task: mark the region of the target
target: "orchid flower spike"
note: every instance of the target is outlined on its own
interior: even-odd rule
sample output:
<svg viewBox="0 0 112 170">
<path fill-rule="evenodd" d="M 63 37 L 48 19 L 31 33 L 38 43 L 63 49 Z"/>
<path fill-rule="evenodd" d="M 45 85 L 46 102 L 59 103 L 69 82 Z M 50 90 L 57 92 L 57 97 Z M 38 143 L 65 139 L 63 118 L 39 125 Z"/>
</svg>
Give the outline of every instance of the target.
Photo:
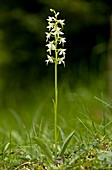
<svg viewBox="0 0 112 170">
<path fill-rule="evenodd" d="M 46 43 L 47 41 L 46 47 L 48 48 L 47 51 L 48 55 L 47 53 L 47 60 L 45 60 L 45 61 L 48 66 L 48 63 L 54 63 L 56 62 L 58 64 L 64 64 L 65 67 L 65 60 L 64 62 L 66 51 L 66 49 L 64 49 L 64 43 L 66 42 L 66 38 L 64 37 L 63 28 L 65 24 L 65 20 L 58 19 L 59 13 L 60 12 L 56 12 L 54 9 L 50 9 L 51 12 L 54 13 L 54 17 L 52 16 L 48 16 L 47 22 L 48 20 L 48 27 L 47 25 L 48 32 L 45 32 L 46 36 Z M 52 56 L 55 55 L 55 57 Z"/>
</svg>

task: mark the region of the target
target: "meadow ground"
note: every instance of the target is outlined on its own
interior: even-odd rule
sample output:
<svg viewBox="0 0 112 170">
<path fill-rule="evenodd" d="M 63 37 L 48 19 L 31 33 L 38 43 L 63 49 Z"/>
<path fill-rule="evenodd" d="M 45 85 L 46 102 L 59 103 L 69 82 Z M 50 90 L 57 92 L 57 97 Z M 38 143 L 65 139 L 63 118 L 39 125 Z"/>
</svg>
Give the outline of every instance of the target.
<svg viewBox="0 0 112 170">
<path fill-rule="evenodd" d="M 55 158 L 54 149 L 54 120 L 53 105 L 52 100 L 54 96 L 54 91 L 53 87 L 44 85 L 40 87 L 36 88 L 31 88 L 29 94 L 27 93 L 25 97 L 22 95 L 23 91 L 16 92 L 16 98 L 13 94 L 12 102 L 7 98 L 7 106 L 1 109 L 0 130 L 0 170 L 42 170 L 46 169 L 51 170 L 66 170 L 79 169 L 83 170 L 98 169 L 112 169 L 112 120 L 111 105 L 103 93 L 99 92 L 98 90 L 90 89 L 79 86 L 73 89 L 63 83 L 59 86 L 58 113 L 58 149 L 57 158 Z M 72 137 L 68 136 L 73 131 Z M 67 142 L 67 137 L 71 137 L 69 139 Z M 64 153 L 60 154 L 61 150 Z"/>
</svg>

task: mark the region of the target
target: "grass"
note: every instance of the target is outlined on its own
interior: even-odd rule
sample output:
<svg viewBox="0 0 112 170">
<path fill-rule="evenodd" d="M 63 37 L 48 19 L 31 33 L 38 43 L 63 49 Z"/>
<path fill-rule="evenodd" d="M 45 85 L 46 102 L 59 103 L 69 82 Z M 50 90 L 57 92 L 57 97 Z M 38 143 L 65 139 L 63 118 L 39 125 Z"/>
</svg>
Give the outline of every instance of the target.
<svg viewBox="0 0 112 170">
<path fill-rule="evenodd" d="M 55 150 L 53 133 L 54 135 L 53 128 L 54 124 L 53 120 L 53 116 L 52 102 L 53 90 L 49 87 L 46 93 L 46 87 L 42 87 L 37 94 L 41 92 L 41 98 L 39 95 L 39 99 L 33 98 L 31 105 L 31 114 L 27 114 L 30 112 L 30 107 L 28 103 L 28 109 L 26 104 L 22 105 L 23 101 L 19 103 L 16 109 L 11 109 L 7 110 L 8 112 L 7 117 L 1 120 L 0 137 L 0 170 L 45 170 L 43 169 L 52 170 L 60 170 L 79 169 L 83 170 L 96 169 L 112 169 L 112 133 L 111 135 L 112 127 L 112 122 L 111 107 L 110 103 L 105 100 L 97 94 L 90 92 L 86 89 L 75 89 L 75 91 L 68 88 L 67 84 L 59 88 L 59 105 L 58 112 L 60 112 L 58 119 L 58 141 L 57 145 L 58 151 L 57 159 L 55 159 Z M 73 132 L 72 139 L 69 135 L 70 132 Z M 37 104 L 38 108 L 36 110 L 35 107 Z M 71 142 L 67 143 L 69 138 Z M 19 112 L 15 112 L 18 108 Z M 49 94 L 47 95 L 48 90 Z M 94 94 L 96 97 L 94 98 Z"/>
</svg>

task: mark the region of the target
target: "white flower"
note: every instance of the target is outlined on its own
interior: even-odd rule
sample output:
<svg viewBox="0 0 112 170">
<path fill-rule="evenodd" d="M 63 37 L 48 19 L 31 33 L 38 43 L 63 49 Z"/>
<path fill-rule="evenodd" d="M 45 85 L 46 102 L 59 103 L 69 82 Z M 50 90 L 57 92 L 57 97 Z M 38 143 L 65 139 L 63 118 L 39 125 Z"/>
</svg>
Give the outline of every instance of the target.
<svg viewBox="0 0 112 170">
<path fill-rule="evenodd" d="M 63 43 L 62 44 L 63 46 L 66 41 L 65 39 L 67 38 L 60 38 L 60 40 L 59 44 Z"/>
<path fill-rule="evenodd" d="M 66 52 L 65 54 L 66 49 L 60 49 L 59 55 L 63 55 L 65 58 L 65 56 Z"/>
<path fill-rule="evenodd" d="M 58 58 L 58 64 L 62 64 L 61 63 L 64 65 L 65 68 L 65 60 L 64 62 L 65 57 L 61 57 L 63 58 Z"/>
<path fill-rule="evenodd" d="M 46 19 L 50 22 L 53 21 L 53 17 L 48 16 L 48 19 Z"/>
<path fill-rule="evenodd" d="M 56 35 L 59 37 L 59 35 L 63 35 L 65 33 L 61 32 L 61 28 L 55 26 L 51 31 L 54 32 L 51 34 Z"/>
<path fill-rule="evenodd" d="M 46 64 L 47 66 L 49 62 L 52 63 L 53 63 L 53 58 L 51 56 L 47 55 L 48 60 L 45 60 Z"/>
<path fill-rule="evenodd" d="M 50 31 L 55 32 L 60 32 L 61 28 L 57 27 L 59 26 L 54 26 L 52 30 Z"/>
<path fill-rule="evenodd" d="M 61 19 L 57 21 L 61 24 L 62 27 L 62 29 L 65 24 L 64 21 L 65 23 L 65 20 L 61 20 Z"/>
<path fill-rule="evenodd" d="M 51 33 L 45 32 L 46 36 L 46 41 L 47 43 L 48 39 L 50 39 Z"/>
<path fill-rule="evenodd" d="M 46 45 L 48 48 L 47 53 L 48 51 L 51 56 L 51 50 L 55 50 L 56 48 L 52 40 L 51 42 L 50 42 Z"/>
<path fill-rule="evenodd" d="M 54 50 L 55 50 L 55 46 L 52 40 L 51 42 L 50 42 L 46 45 L 49 49 Z"/>
<path fill-rule="evenodd" d="M 54 24 L 55 23 L 52 23 L 48 22 L 48 26 L 46 27 L 50 30 L 49 31 L 53 28 Z"/>
</svg>

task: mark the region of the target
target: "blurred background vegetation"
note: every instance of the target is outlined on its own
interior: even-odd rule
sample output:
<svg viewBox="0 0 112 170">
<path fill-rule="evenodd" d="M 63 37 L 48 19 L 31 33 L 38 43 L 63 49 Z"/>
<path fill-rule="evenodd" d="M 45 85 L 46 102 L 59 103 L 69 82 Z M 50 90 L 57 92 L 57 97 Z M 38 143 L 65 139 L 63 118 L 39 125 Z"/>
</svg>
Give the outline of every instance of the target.
<svg viewBox="0 0 112 170">
<path fill-rule="evenodd" d="M 47 118 L 48 114 L 52 114 L 52 99 L 54 95 L 54 68 L 51 63 L 47 68 L 45 64 L 46 54 L 46 46 L 45 34 L 47 23 L 46 19 L 50 13 L 49 9 L 52 8 L 60 12 L 60 18 L 65 19 L 66 23 L 64 30 L 66 39 L 66 45 L 67 50 L 66 59 L 66 67 L 60 66 L 58 68 L 59 96 L 59 108 L 61 112 L 66 115 L 65 111 L 69 111 L 71 115 L 73 110 L 78 110 L 75 106 L 77 102 L 87 104 L 92 108 L 98 107 L 94 105 L 94 100 L 90 98 L 96 95 L 97 96 L 106 95 L 106 97 L 111 97 L 111 72 L 112 61 L 111 48 L 112 44 L 111 31 L 110 27 L 112 23 L 110 19 L 112 7 L 112 2 L 108 0 L 31 0 L 1 0 L 0 3 L 0 109 L 1 125 L 6 126 L 6 120 L 13 122 L 12 117 L 15 111 L 19 113 L 23 121 L 31 123 L 31 118 L 35 113 L 41 117 L 40 112 Z M 77 95 L 81 96 L 80 102 Z M 71 106 L 73 109 L 70 111 Z"/>
</svg>

